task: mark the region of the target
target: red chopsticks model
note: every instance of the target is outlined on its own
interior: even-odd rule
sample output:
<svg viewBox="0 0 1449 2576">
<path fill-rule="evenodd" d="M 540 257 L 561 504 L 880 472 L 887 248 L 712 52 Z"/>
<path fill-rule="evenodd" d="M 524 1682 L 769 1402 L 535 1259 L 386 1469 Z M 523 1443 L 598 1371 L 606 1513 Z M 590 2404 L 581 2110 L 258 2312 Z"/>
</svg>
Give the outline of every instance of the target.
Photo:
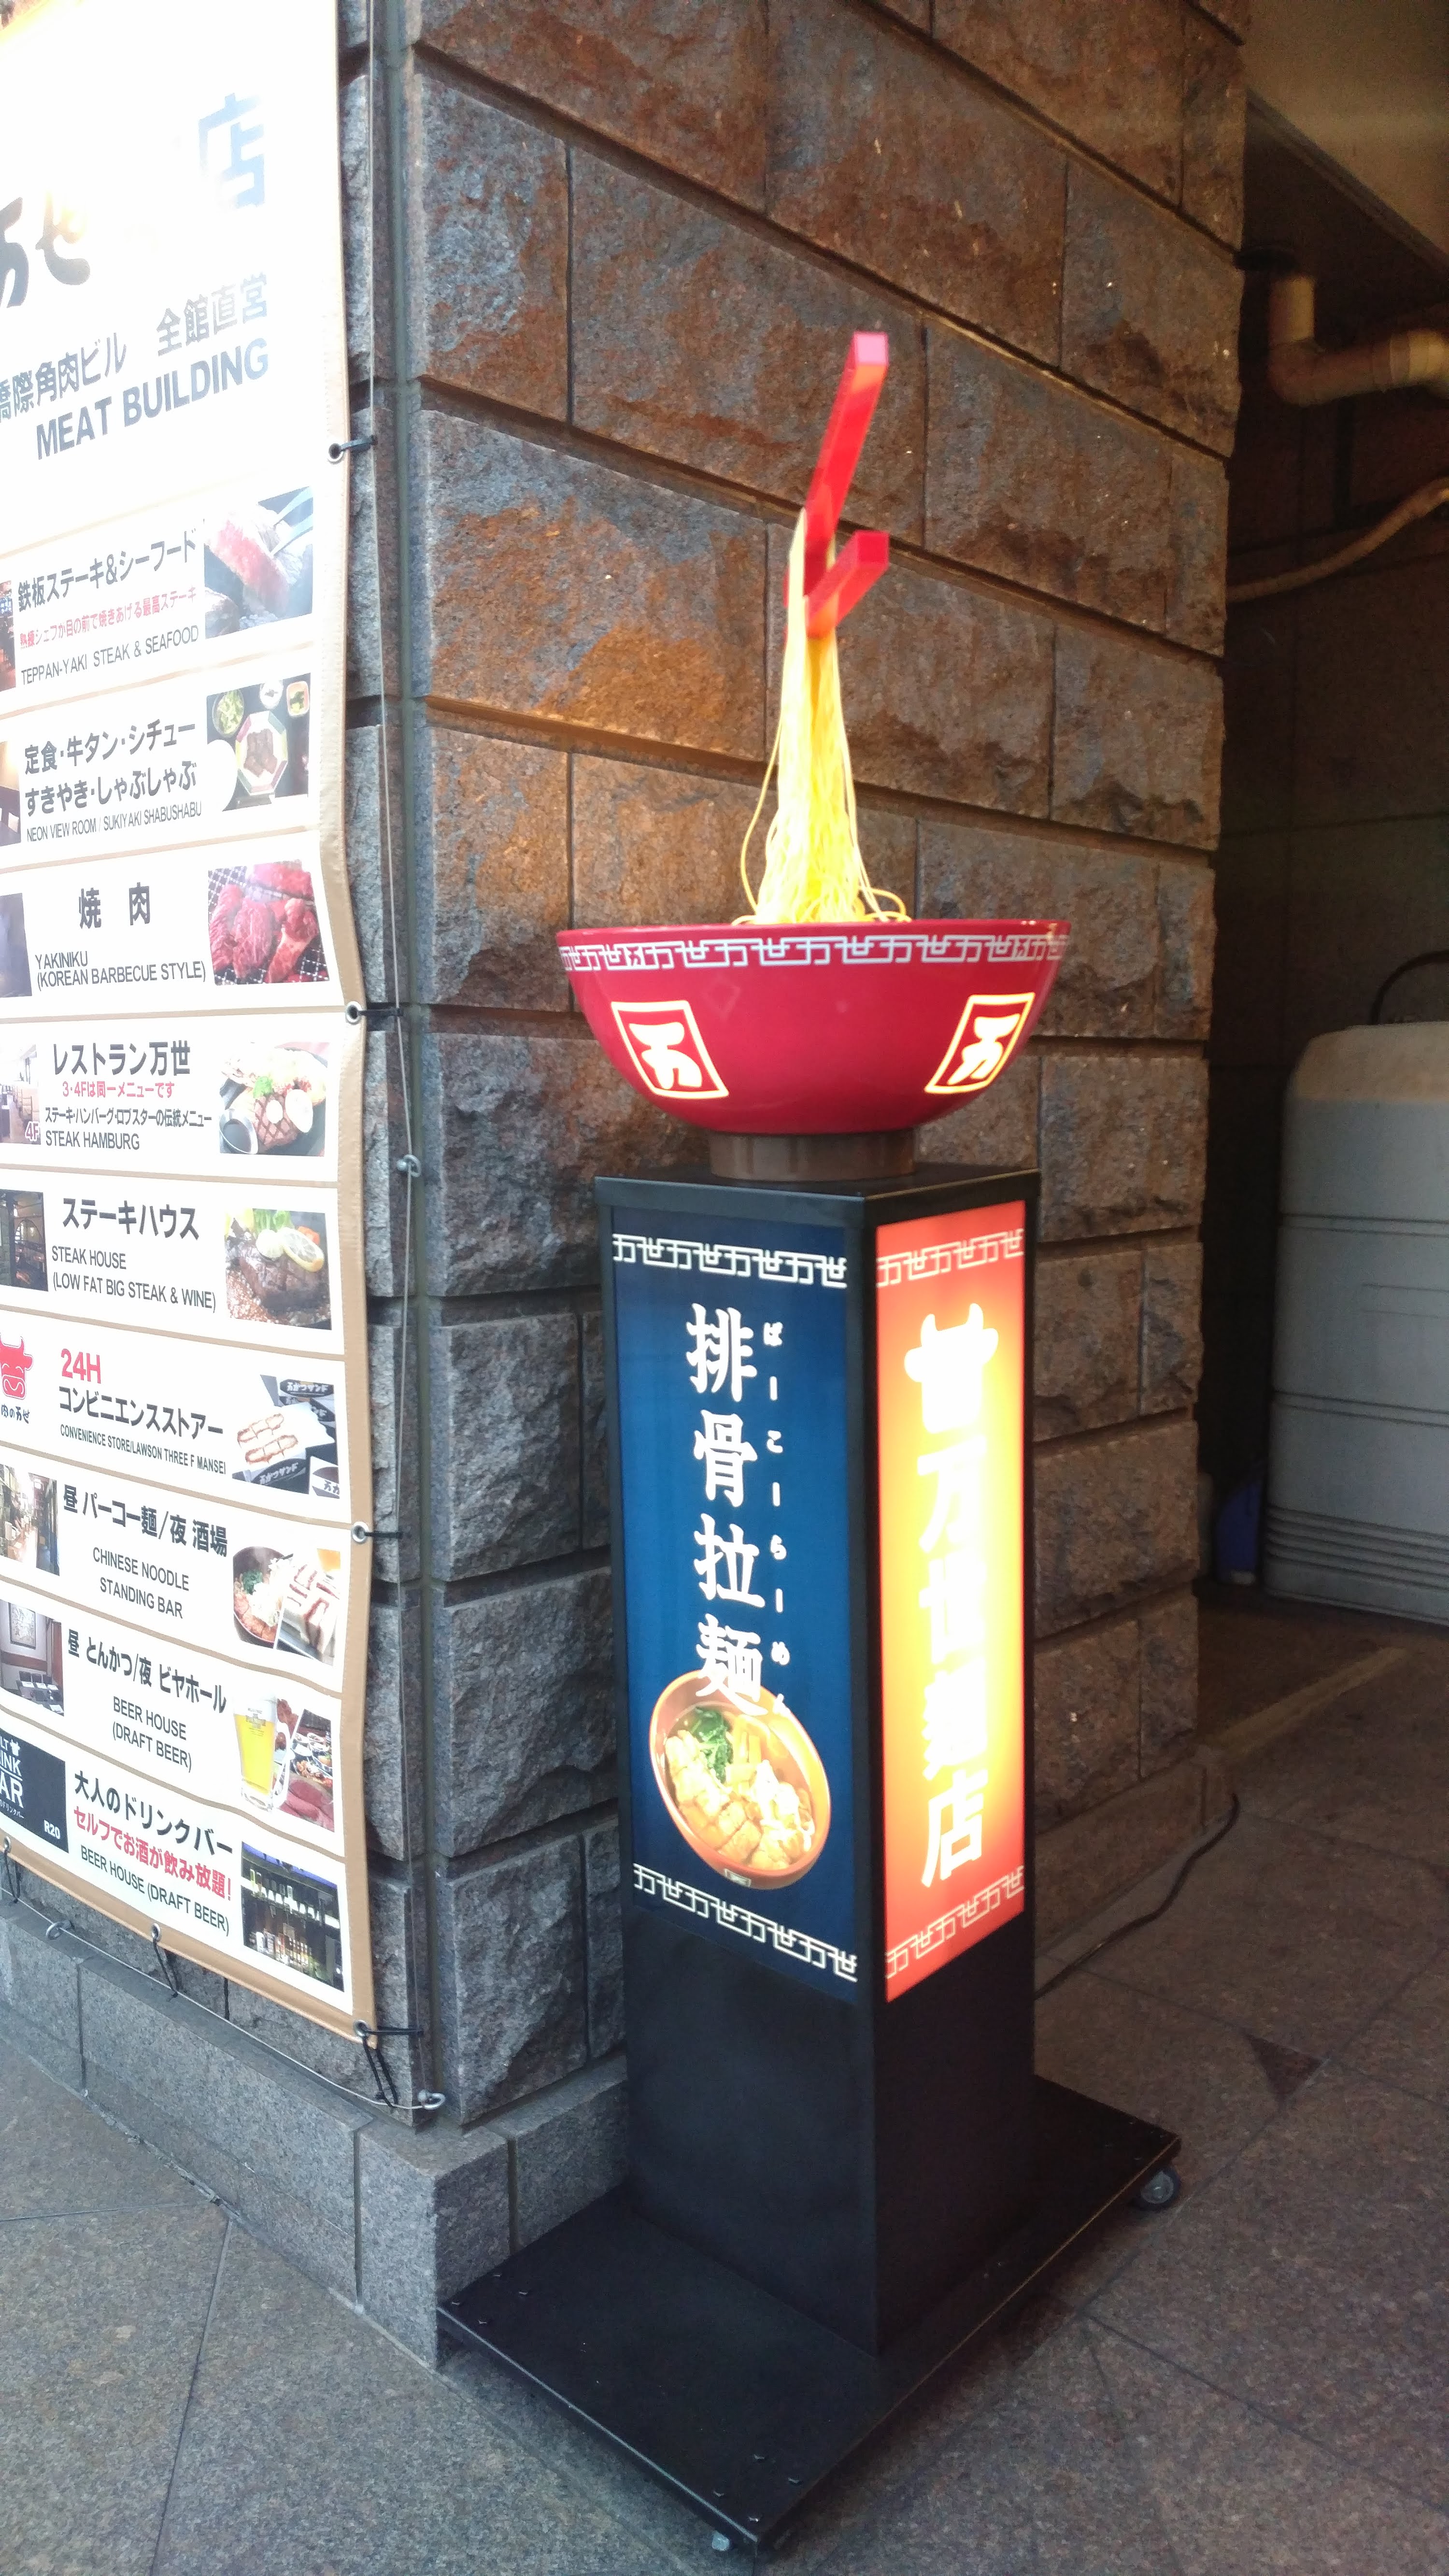
<svg viewBox="0 0 1449 2576">
<path fill-rule="evenodd" d="M 854 333 L 805 504 L 806 533 L 804 575 L 807 633 L 818 638 L 837 626 L 889 566 L 889 539 L 882 531 L 861 531 L 851 538 L 832 563 L 829 550 L 889 365 L 888 339 L 883 333 Z"/>
</svg>

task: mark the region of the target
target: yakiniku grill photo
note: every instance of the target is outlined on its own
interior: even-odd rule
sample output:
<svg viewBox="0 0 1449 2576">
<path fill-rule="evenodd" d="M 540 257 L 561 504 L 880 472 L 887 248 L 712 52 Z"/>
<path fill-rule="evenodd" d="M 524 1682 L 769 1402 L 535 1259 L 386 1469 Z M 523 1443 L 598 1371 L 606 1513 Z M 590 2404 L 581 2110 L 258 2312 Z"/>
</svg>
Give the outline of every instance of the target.
<svg viewBox="0 0 1449 2576">
<path fill-rule="evenodd" d="M 289 861 L 262 859 L 210 872 L 208 900 L 209 939 L 215 983 L 326 983 L 329 975 L 321 940 L 317 905 L 310 871 Z"/>
</svg>

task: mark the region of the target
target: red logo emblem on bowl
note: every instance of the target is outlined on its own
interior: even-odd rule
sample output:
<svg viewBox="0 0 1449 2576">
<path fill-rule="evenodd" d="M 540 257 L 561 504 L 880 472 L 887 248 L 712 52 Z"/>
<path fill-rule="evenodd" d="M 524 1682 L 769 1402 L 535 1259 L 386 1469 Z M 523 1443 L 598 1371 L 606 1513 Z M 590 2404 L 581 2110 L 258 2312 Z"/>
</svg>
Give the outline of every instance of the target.
<svg viewBox="0 0 1449 2576">
<path fill-rule="evenodd" d="M 967 1096 L 988 1086 L 1004 1069 L 1021 1036 L 1037 999 L 1036 994 L 998 994 L 989 996 L 974 995 L 968 1000 L 945 1056 L 925 1088 L 930 1094 L 957 1097 Z"/>
<path fill-rule="evenodd" d="M 651 1095 L 674 1103 L 683 1097 L 695 1100 L 728 1097 L 728 1090 L 711 1060 L 689 1002 L 684 1001 L 638 1004 L 614 1002 L 612 1006 L 615 1022 L 642 1084 Z"/>
</svg>

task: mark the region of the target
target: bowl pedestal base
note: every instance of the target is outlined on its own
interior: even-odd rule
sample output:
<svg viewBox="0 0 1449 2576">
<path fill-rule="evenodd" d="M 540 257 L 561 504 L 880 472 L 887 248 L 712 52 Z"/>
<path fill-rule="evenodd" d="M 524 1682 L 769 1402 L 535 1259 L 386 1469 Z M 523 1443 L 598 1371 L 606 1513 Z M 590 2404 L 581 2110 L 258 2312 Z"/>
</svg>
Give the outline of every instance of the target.
<svg viewBox="0 0 1449 2576">
<path fill-rule="evenodd" d="M 709 1132 L 710 1169 L 717 1177 L 741 1181 L 813 1183 L 844 1182 L 908 1176 L 915 1170 L 915 1134 L 912 1128 L 855 1134 L 745 1134 Z"/>
</svg>

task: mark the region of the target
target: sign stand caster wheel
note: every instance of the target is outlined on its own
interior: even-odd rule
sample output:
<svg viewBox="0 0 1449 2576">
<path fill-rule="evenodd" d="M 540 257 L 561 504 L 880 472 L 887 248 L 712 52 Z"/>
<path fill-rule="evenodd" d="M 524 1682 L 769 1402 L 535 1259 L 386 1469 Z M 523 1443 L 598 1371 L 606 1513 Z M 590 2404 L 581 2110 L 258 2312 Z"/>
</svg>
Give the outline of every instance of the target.
<svg viewBox="0 0 1449 2576">
<path fill-rule="evenodd" d="M 1133 2206 L 1147 2213 L 1158 2213 L 1170 2207 L 1180 2195 L 1182 2187 L 1180 2177 L 1175 2167 L 1169 2164 L 1161 2167 L 1143 2184 L 1134 2196 Z"/>
</svg>

